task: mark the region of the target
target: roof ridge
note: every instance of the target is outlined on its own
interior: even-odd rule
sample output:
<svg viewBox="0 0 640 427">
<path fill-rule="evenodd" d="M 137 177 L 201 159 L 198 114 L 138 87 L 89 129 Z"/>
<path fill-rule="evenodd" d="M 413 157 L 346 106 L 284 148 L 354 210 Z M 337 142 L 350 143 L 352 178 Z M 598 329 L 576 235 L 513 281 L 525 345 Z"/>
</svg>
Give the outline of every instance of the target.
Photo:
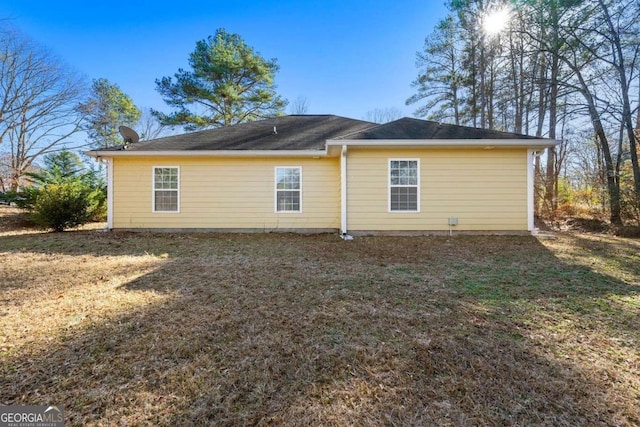
<svg viewBox="0 0 640 427">
<path fill-rule="evenodd" d="M 226 126 L 220 126 L 197 130 L 184 132 L 173 135 L 169 135 L 156 138 L 138 142 L 140 143 L 160 141 L 164 139 L 187 135 L 195 135 L 207 132 L 217 131 L 221 131 L 228 128 L 238 126 L 257 124 L 257 123 L 266 121 L 276 119 L 280 117 L 285 117 L 290 115 L 285 115 L 279 116 L 268 117 L 256 120 L 247 121 Z"/>
<path fill-rule="evenodd" d="M 344 135 L 341 135 L 333 139 L 344 139 L 349 136 L 355 134 L 362 132 L 368 131 L 389 125 L 399 121 L 407 119 L 410 120 L 414 120 L 423 121 L 423 120 L 411 118 L 406 116 L 387 122 L 383 123 L 379 123 L 369 122 L 363 119 L 363 122 L 367 122 L 373 125 L 369 127 L 364 129 L 354 131 Z"/>
<path fill-rule="evenodd" d="M 258 149 L 287 150 L 324 149 L 327 140 L 336 138 L 341 134 L 350 133 L 358 129 L 371 128 L 370 123 L 365 121 L 331 114 L 313 115 L 285 115 L 247 122 L 225 127 L 218 127 L 202 129 L 166 136 L 128 145 L 130 151 L 195 150 L 241 150 Z"/>
<path fill-rule="evenodd" d="M 294 117 L 300 117 L 321 116 L 329 116 L 340 117 L 334 114 L 288 114 L 280 117 L 287 117 L 285 116 Z M 344 117 L 347 118 L 349 117 Z"/>
<path fill-rule="evenodd" d="M 138 143 L 143 143 L 161 141 L 168 138 L 172 138 L 177 136 L 190 135 L 197 135 L 205 132 L 220 131 L 231 127 L 240 126 L 255 125 L 268 120 L 275 120 L 286 117 L 334 117 L 355 120 L 348 117 L 340 116 L 333 114 L 284 114 L 286 115 L 269 117 L 238 123 L 227 126 L 222 126 L 196 130 L 192 131 L 188 131 L 172 135 L 168 135 L 152 139 L 141 141 Z"/>
<path fill-rule="evenodd" d="M 414 120 L 429 121 L 438 124 L 438 127 L 446 126 L 451 127 L 465 128 L 467 129 L 486 132 L 517 136 L 517 137 L 525 137 L 528 139 L 549 139 L 549 138 L 533 136 L 528 134 L 494 129 L 480 127 L 465 125 L 458 125 L 453 123 L 439 122 L 434 121 L 430 120 L 418 119 Z M 516 138 L 521 139 L 523 138 Z"/>
<path fill-rule="evenodd" d="M 331 139 L 344 139 L 349 136 L 355 134 L 362 132 L 371 130 L 379 127 L 385 124 L 380 124 L 366 121 L 364 120 L 360 120 L 364 123 L 369 123 L 373 125 L 363 129 L 353 131 L 343 135 L 340 135 Z"/>
<path fill-rule="evenodd" d="M 376 124 L 360 130 L 356 130 L 346 134 L 338 136 L 333 140 L 356 139 L 442 139 L 446 140 L 451 139 L 545 139 L 547 138 L 535 137 L 527 134 L 468 126 L 410 117 L 405 116 L 392 121 L 380 124 Z"/>
</svg>

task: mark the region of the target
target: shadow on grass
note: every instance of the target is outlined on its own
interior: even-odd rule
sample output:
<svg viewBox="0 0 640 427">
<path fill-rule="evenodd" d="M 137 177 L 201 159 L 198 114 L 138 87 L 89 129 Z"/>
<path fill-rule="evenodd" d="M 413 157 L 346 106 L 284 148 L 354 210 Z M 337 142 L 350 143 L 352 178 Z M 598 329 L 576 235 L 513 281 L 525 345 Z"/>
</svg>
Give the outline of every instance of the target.
<svg viewBox="0 0 640 427">
<path fill-rule="evenodd" d="M 34 228 L 34 223 L 29 218 L 28 212 L 14 207 L 0 205 L 0 232 L 4 231 Z"/>
<path fill-rule="evenodd" d="M 0 251 L 14 253 L 25 252 L 49 254 L 105 256 L 134 255 L 149 253 L 167 253 L 172 246 L 170 241 L 153 238 L 153 234 L 139 233 L 114 233 L 101 230 L 74 230 L 62 232 L 34 232 L 21 234 L 0 236 Z M 180 241 L 180 237 L 176 235 L 175 240 Z"/>
<path fill-rule="evenodd" d="M 640 262 L 638 262 L 638 255 L 640 252 L 640 240 L 604 235 L 571 234 L 565 237 L 572 244 L 575 249 L 576 255 L 582 259 L 585 264 L 589 263 L 594 264 L 593 259 L 599 259 L 603 260 L 604 267 L 610 270 L 614 269 L 634 277 L 636 284 L 640 283 L 638 279 L 640 276 Z"/>
<path fill-rule="evenodd" d="M 638 382 L 623 385 L 608 366 L 597 368 L 549 352 L 561 343 L 535 338 L 540 331 L 526 323 L 540 314 L 532 305 L 591 321 L 604 316 L 589 301 L 615 295 L 636 296 L 640 290 L 612 277 L 561 261 L 534 238 L 369 238 L 340 243 L 334 236 L 110 235 L 87 234 L 47 236 L 42 243 L 25 238 L 15 246 L 46 253 L 114 255 L 165 252 L 170 260 L 157 269 L 122 286 L 129 292 L 152 291 L 172 296 L 163 303 L 140 308 L 95 324 L 71 329 L 48 345 L 3 359 L 0 374 L 0 401 L 4 404 L 41 404 L 52 402 L 63 404 L 73 424 L 236 425 L 241 424 L 306 425 L 311 424 L 422 425 L 621 425 L 638 423 Z M 586 307 L 582 313 L 572 310 L 573 305 Z"/>
</svg>

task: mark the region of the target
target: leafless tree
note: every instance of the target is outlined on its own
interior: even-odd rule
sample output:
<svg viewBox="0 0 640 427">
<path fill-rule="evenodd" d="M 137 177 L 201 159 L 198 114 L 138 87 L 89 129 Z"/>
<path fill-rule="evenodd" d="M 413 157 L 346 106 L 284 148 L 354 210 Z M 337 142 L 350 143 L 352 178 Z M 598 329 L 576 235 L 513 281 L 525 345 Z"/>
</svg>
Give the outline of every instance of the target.
<svg viewBox="0 0 640 427">
<path fill-rule="evenodd" d="M 402 112 L 398 109 L 394 107 L 380 109 L 382 108 L 376 108 L 372 110 L 367 111 L 365 115 L 364 120 L 369 121 L 375 123 L 385 123 L 396 120 L 402 117 Z"/>
<path fill-rule="evenodd" d="M 309 109 L 309 104 L 308 100 L 305 96 L 299 95 L 289 106 L 290 114 L 299 115 L 307 114 Z"/>
<path fill-rule="evenodd" d="M 640 213 L 640 165 L 638 141 L 640 122 L 640 2 L 633 0 L 536 0 L 515 3 L 504 0 L 450 1 L 451 23 L 444 27 L 439 23 L 436 40 L 446 43 L 428 43 L 418 59 L 420 68 L 418 92 L 412 99 L 419 99 L 424 94 L 430 95 L 427 101 L 440 101 L 427 105 L 421 116 L 441 114 L 440 108 L 445 104 L 447 115 L 457 123 L 565 140 L 567 133 L 590 127 L 590 135 L 583 138 L 589 154 L 598 156 L 597 163 L 601 168 L 610 222 L 622 224 L 621 186 L 625 188 L 625 207 L 635 200 L 636 208 Z M 579 150 L 566 151 L 564 145 L 549 150 L 545 165 L 538 159 L 536 165 L 537 176 L 542 184 L 540 192 L 551 215 L 556 211 L 558 196 L 558 179 L 562 174 L 563 167 Z M 495 10 L 508 10 L 506 26 L 494 36 L 483 32 L 480 23 Z M 455 30 L 456 37 L 447 37 L 447 29 Z M 459 100 L 458 109 L 452 110 L 451 103 Z M 457 54 L 458 60 L 453 62 L 451 52 Z M 595 140 L 597 150 L 591 149 Z M 583 158 L 578 164 L 586 164 Z"/>
<path fill-rule="evenodd" d="M 0 155 L 0 191 L 7 191 L 9 190 L 8 186 L 11 179 L 12 174 L 11 167 L 11 158 L 8 154 Z"/>
<path fill-rule="evenodd" d="M 598 0 L 597 5 L 601 9 L 600 20 L 596 22 L 596 27 L 603 33 L 604 45 L 606 49 L 604 54 L 595 56 L 616 72 L 618 86 L 618 102 L 621 106 L 620 117 L 629 145 L 629 152 L 632 165 L 635 195 L 637 206 L 640 198 L 640 165 L 637 154 L 638 146 L 633 120 L 632 84 L 639 72 L 638 67 L 640 63 L 640 46 L 638 37 L 640 14 L 640 6 L 637 0 L 614 1 L 610 0 Z M 586 45 L 592 53 L 594 49 Z"/>
<path fill-rule="evenodd" d="M 68 138 L 80 130 L 82 116 L 76 108 L 85 92 L 85 85 L 83 79 L 67 67 L 47 49 L 35 43 L 15 29 L 4 26 L 0 31 L 0 154 L 8 154 L 10 158 L 10 174 L 8 187 L 13 190 L 17 190 L 22 176 L 39 156 L 64 148 L 78 148 L 82 143 L 75 143 Z"/>
<path fill-rule="evenodd" d="M 166 126 L 160 123 L 158 119 L 153 115 L 150 109 L 146 108 L 142 109 L 142 113 L 137 125 L 135 126 L 136 130 L 139 135 L 141 140 L 148 140 L 155 139 L 164 135 L 169 128 Z"/>
</svg>

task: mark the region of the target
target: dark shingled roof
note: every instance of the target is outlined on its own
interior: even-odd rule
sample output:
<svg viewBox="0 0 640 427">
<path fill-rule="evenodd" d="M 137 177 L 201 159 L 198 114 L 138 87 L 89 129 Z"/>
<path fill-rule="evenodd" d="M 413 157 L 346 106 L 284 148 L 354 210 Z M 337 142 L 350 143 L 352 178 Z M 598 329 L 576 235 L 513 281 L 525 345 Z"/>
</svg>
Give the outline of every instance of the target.
<svg viewBox="0 0 640 427">
<path fill-rule="evenodd" d="M 440 123 L 410 118 L 404 118 L 381 125 L 369 122 L 332 115 L 289 115 L 213 129 L 177 135 L 127 145 L 126 151 L 182 151 L 223 150 L 324 150 L 327 140 L 399 140 L 462 139 L 543 139 L 523 135 Z M 123 146 L 102 149 L 106 151 L 123 150 Z"/>
<path fill-rule="evenodd" d="M 437 122 L 410 118 L 405 117 L 391 122 L 374 127 L 357 131 L 348 135 L 343 135 L 336 139 L 361 140 L 384 140 L 423 139 L 425 140 L 434 139 L 544 139 L 524 135 L 448 124 L 442 124 Z"/>
<path fill-rule="evenodd" d="M 127 151 L 192 150 L 324 150 L 326 140 L 363 130 L 370 127 L 376 126 L 374 123 L 331 115 L 289 115 L 213 129 L 160 138 L 128 145 Z"/>
</svg>

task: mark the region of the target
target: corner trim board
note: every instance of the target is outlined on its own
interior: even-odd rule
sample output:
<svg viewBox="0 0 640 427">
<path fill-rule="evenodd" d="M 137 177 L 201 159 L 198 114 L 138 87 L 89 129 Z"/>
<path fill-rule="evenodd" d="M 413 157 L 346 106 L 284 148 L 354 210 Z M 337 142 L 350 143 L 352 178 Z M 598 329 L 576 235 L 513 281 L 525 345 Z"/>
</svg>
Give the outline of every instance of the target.
<svg viewBox="0 0 640 427">
<path fill-rule="evenodd" d="M 527 152 L 527 228 L 530 233 L 534 231 L 534 167 L 534 162 L 536 151 L 532 149 L 528 149 Z"/>
<path fill-rule="evenodd" d="M 113 187 L 114 183 L 113 164 L 113 158 L 106 158 L 107 178 L 107 227 L 109 230 L 113 229 L 113 211 L 114 191 Z"/>
</svg>

